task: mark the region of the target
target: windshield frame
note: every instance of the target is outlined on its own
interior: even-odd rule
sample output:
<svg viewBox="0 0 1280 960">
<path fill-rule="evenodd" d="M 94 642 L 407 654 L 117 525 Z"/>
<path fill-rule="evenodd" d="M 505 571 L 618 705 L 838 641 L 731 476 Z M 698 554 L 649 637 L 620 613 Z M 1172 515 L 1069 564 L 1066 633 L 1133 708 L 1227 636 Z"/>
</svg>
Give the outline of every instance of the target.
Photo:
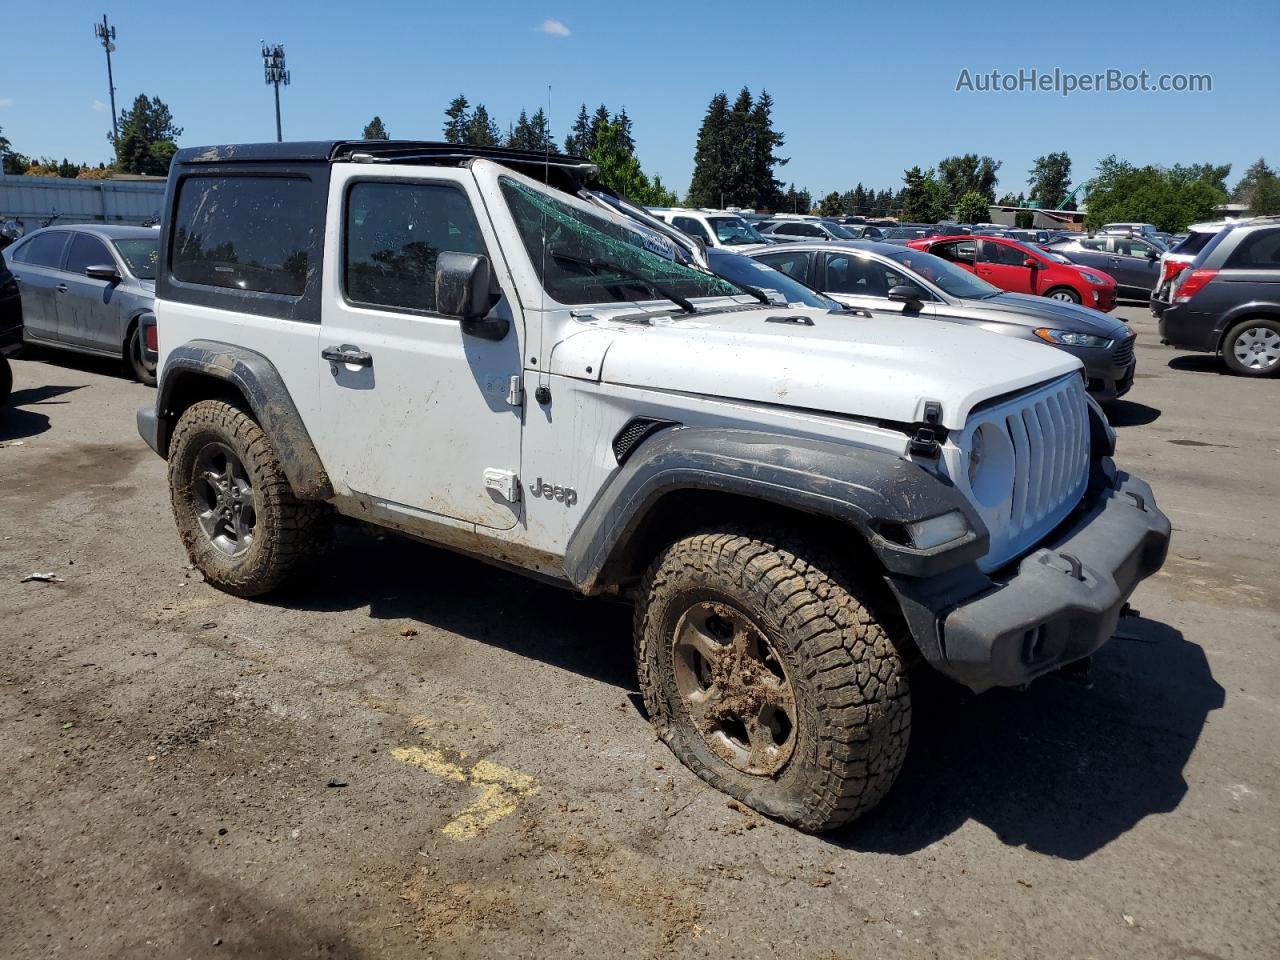
<svg viewBox="0 0 1280 960">
<path fill-rule="evenodd" d="M 661 309 L 672 309 L 668 298 L 651 287 L 646 290 L 642 285 L 651 280 L 694 301 L 734 301 L 738 298 L 754 299 L 735 283 L 715 276 L 695 261 L 670 238 L 632 217 L 538 182 L 501 166 L 492 180 L 498 199 L 514 231 L 515 246 L 525 257 L 531 281 L 537 286 L 546 305 L 579 312 L 594 307 L 611 309 L 656 305 Z M 565 236 L 563 243 L 574 239 L 586 250 L 600 249 L 591 255 L 595 259 L 615 262 L 627 270 L 639 272 L 645 279 L 613 284 L 613 292 L 600 297 L 605 288 L 604 273 L 598 274 L 602 281 L 592 285 L 585 276 L 579 278 L 583 292 L 595 287 L 595 292 L 581 298 L 563 299 L 569 288 L 557 283 L 550 267 L 552 257 L 541 258 L 535 246 L 535 237 L 524 226 L 511 191 L 518 197 L 523 192 L 560 207 L 558 214 L 585 225 L 587 229 L 576 237 Z M 677 276 L 662 276 L 663 271 L 645 269 L 658 266 L 669 267 Z M 625 235 L 613 236 L 600 226 L 607 225 Z M 593 230 L 611 242 L 596 244 Z M 609 249 L 615 242 L 628 249 Z M 702 288 L 689 290 L 691 284 Z"/>
</svg>

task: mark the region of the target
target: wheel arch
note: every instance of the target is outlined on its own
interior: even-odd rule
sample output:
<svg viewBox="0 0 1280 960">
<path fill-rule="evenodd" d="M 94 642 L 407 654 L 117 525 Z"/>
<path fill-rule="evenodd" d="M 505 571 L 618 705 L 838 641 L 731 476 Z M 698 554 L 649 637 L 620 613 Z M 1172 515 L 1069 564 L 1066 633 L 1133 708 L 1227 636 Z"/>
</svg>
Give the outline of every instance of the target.
<svg viewBox="0 0 1280 960">
<path fill-rule="evenodd" d="M 1226 337 L 1235 328 L 1246 321 L 1264 319 L 1280 323 L 1280 304 L 1275 304 L 1263 302 L 1249 302 L 1238 306 L 1222 315 L 1220 328 L 1217 332 L 1215 352 L 1220 354 L 1225 347 Z"/>
<path fill-rule="evenodd" d="M 267 358 L 257 352 L 227 344 L 200 340 L 181 345 L 167 355 L 160 379 L 156 407 L 156 450 L 166 457 L 173 429 L 179 417 L 193 404 L 208 399 L 226 399 L 246 408 L 267 434 L 275 448 L 295 496 L 304 500 L 328 500 L 334 496 L 332 484 L 301 417 L 279 372 Z"/>
</svg>

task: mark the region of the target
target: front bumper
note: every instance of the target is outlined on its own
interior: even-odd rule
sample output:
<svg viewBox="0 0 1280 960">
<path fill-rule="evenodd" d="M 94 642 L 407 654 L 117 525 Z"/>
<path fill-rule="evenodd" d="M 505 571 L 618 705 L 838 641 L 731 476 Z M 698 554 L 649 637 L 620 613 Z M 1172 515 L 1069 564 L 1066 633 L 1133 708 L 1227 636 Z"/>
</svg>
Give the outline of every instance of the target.
<svg viewBox="0 0 1280 960">
<path fill-rule="evenodd" d="M 1119 472 L 1105 489 L 1097 490 L 1071 524 L 1017 562 L 1016 568 L 987 578 L 953 577 L 950 586 L 917 585 L 898 592 L 909 621 L 918 634 L 926 612 L 932 616 L 933 635 L 919 645 L 935 669 L 977 691 L 996 686 L 1016 686 L 1094 652 L 1112 636 L 1126 601 L 1140 581 L 1158 571 L 1166 558 L 1171 529 L 1169 519 L 1157 508 L 1150 487 L 1141 479 Z"/>
</svg>

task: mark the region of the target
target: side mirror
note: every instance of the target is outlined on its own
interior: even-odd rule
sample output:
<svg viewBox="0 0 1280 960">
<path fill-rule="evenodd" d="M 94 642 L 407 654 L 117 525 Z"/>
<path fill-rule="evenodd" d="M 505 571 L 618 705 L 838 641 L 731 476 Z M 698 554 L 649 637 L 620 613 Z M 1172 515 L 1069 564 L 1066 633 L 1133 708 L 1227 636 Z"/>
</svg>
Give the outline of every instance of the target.
<svg viewBox="0 0 1280 960">
<path fill-rule="evenodd" d="M 888 300 L 896 302 L 900 302 L 910 305 L 921 305 L 927 297 L 926 293 L 920 288 L 912 284 L 901 284 L 891 288 L 888 292 Z"/>
<path fill-rule="evenodd" d="M 93 265 L 86 267 L 85 274 L 88 278 L 110 282 L 119 282 L 121 277 L 115 266 L 102 264 L 104 265 Z"/>
<path fill-rule="evenodd" d="M 1147 258 L 1151 261 L 1155 261 L 1159 259 L 1160 254 L 1155 250 L 1149 250 L 1147 254 Z"/>
<path fill-rule="evenodd" d="M 1033 269 L 1039 267 L 1039 263 L 1034 257 L 1025 257 L 1022 266 Z"/>
<path fill-rule="evenodd" d="M 505 337 L 509 324 L 505 319 L 488 322 L 485 318 L 497 299 L 493 291 L 491 267 L 488 258 L 482 255 L 453 252 L 442 252 L 437 257 L 435 284 L 436 300 L 436 312 L 460 320 L 466 333 L 488 339 L 499 340 Z"/>
</svg>

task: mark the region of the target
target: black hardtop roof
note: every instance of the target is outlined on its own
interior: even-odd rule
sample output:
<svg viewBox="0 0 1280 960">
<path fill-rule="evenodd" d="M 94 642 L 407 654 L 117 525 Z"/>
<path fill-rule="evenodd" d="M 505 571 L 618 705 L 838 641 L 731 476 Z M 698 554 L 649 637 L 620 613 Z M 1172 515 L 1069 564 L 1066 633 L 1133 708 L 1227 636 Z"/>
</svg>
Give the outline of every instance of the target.
<svg viewBox="0 0 1280 960">
<path fill-rule="evenodd" d="M 234 162 L 316 163 L 352 162 L 367 158 L 371 161 L 452 165 L 476 158 L 487 158 L 497 162 L 526 167 L 548 165 L 581 169 L 585 172 L 594 172 L 594 165 L 587 159 L 563 154 L 494 147 L 426 141 L 392 140 L 327 140 L 298 142 L 231 144 L 183 148 L 174 156 L 174 163 L 181 165 Z"/>
</svg>

